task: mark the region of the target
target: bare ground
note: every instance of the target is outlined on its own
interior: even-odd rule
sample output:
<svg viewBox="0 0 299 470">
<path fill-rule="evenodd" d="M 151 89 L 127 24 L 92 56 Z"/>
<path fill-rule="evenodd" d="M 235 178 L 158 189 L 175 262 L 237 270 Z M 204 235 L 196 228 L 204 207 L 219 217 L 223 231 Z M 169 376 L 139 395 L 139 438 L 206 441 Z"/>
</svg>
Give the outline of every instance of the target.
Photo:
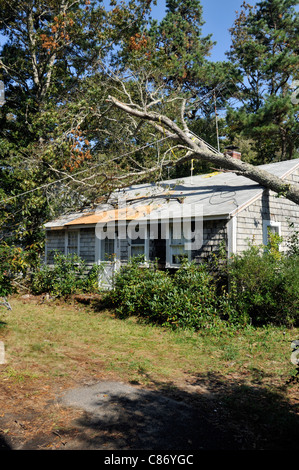
<svg viewBox="0 0 299 470">
<path fill-rule="evenodd" d="M 95 450 L 155 450 L 253 450 L 297 450 L 299 431 L 297 383 L 290 390 L 290 399 L 289 403 L 275 402 L 264 390 L 254 389 L 247 390 L 247 396 L 240 397 L 237 382 L 232 386 L 212 377 L 210 383 L 205 383 L 200 378 L 192 377 L 184 384 L 162 389 L 158 387 L 147 388 L 118 381 L 116 376 L 88 377 L 79 374 L 75 380 L 42 381 L 37 379 L 20 384 L 1 383 L 0 450 Z M 273 423 L 274 417 L 290 421 L 290 426 L 278 432 Z M 241 412 L 236 415 L 226 403 L 227 399 L 240 401 Z M 255 401 L 254 413 L 248 411 L 248 405 L 244 400 Z M 244 411 L 242 415 L 242 399 L 244 403 Z M 269 400 L 272 404 L 269 411 Z"/>
<path fill-rule="evenodd" d="M 295 379 L 283 387 L 283 394 L 271 392 L 264 387 L 244 385 L 244 377 L 238 374 L 222 377 L 211 374 L 205 377 L 188 374 L 177 383 L 153 383 L 147 388 L 138 383 L 126 383 L 115 373 L 104 373 L 100 363 L 95 363 L 92 370 L 86 367 L 88 358 L 78 355 L 76 375 L 71 377 L 48 378 L 46 373 L 39 374 L 34 378 L 18 381 L 8 376 L 2 380 L 0 387 L 0 450 L 118 450 L 122 451 L 143 450 L 185 451 L 216 450 L 297 450 L 299 439 L 299 404 L 298 383 Z M 8 365 L 0 365 L 3 371 Z"/>
</svg>

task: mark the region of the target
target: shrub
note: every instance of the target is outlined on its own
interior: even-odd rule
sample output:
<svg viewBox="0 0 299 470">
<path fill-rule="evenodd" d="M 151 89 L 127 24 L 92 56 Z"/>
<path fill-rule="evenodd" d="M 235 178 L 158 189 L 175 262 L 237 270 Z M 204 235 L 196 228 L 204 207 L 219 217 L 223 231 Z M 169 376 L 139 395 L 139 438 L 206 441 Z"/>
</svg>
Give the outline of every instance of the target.
<svg viewBox="0 0 299 470">
<path fill-rule="evenodd" d="M 299 257 L 297 256 L 288 257 L 281 254 L 278 258 L 276 250 L 267 250 L 263 252 L 257 246 L 252 246 L 241 255 L 235 256 L 229 267 L 230 293 L 229 295 L 230 301 L 234 309 L 240 317 L 247 317 L 253 325 L 264 325 L 269 323 L 289 326 L 293 324 L 298 324 L 299 290 L 299 269 L 298 265 Z"/>
<path fill-rule="evenodd" d="M 288 251 L 288 255 L 292 256 L 293 255 L 299 255 L 299 231 L 295 229 L 295 225 L 294 222 L 289 222 L 289 230 L 290 232 L 288 237 L 286 241 L 286 243 Z"/>
<path fill-rule="evenodd" d="M 35 272 L 32 278 L 31 289 L 34 294 L 49 293 L 58 297 L 65 297 L 78 292 L 86 292 L 95 291 L 97 287 L 98 266 L 94 265 L 90 272 L 87 275 L 87 267 L 85 263 L 78 255 L 74 254 L 65 255 L 58 252 L 54 254 L 54 265 L 52 266 L 42 264 Z"/>
<path fill-rule="evenodd" d="M 157 270 L 154 265 L 148 268 L 140 267 L 140 259 L 132 259 L 116 276 L 114 289 L 106 295 L 105 299 L 115 310 L 118 315 L 123 318 L 132 315 L 149 322 L 165 326 L 196 329 L 204 327 L 210 327 L 219 323 L 223 307 L 227 311 L 227 304 L 221 302 L 216 293 L 216 287 L 214 279 L 208 272 L 204 265 L 197 266 L 192 263 L 187 263 L 183 266 L 173 275 L 166 271 Z"/>
<path fill-rule="evenodd" d="M 18 277 L 25 275 L 29 267 L 28 263 L 26 259 L 26 253 L 19 247 L 13 245 L 11 246 L 3 242 L 0 246 L 0 296 L 5 297 L 11 294 L 15 289 L 14 284 L 14 280 Z"/>
</svg>

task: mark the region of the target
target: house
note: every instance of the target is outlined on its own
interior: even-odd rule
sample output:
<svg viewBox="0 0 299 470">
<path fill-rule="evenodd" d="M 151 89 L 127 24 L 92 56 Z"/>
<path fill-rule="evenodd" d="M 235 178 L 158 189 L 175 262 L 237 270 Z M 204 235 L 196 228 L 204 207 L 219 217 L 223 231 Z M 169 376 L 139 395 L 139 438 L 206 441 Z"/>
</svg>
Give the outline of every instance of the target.
<svg viewBox="0 0 299 470">
<path fill-rule="evenodd" d="M 285 250 L 287 239 L 290 233 L 290 222 L 297 228 L 299 223 L 299 207 L 284 197 L 280 197 L 251 180 L 231 172 L 219 172 L 208 174 L 133 186 L 113 193 L 105 204 L 100 204 L 96 209 L 68 214 L 45 224 L 46 232 L 46 248 L 45 255 L 46 263 L 51 264 L 55 250 L 65 253 L 76 253 L 85 260 L 87 264 L 102 263 L 106 269 L 102 284 L 109 285 L 112 271 L 117 265 L 127 262 L 129 258 L 138 255 L 144 255 L 147 262 L 157 260 L 161 268 L 178 268 L 186 256 L 190 260 L 203 260 L 219 247 L 220 243 L 225 243 L 227 256 L 244 251 L 250 242 L 257 244 L 266 244 L 269 231 L 274 231 L 284 238 L 279 249 Z M 299 158 L 260 166 L 264 170 L 283 178 L 287 181 L 299 183 Z"/>
</svg>

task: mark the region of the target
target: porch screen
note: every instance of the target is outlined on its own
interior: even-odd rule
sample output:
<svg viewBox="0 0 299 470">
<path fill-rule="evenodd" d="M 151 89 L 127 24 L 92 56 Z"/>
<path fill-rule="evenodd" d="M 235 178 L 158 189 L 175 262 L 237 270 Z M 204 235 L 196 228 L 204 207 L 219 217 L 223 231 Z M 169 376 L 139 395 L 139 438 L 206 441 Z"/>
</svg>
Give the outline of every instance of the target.
<svg viewBox="0 0 299 470">
<path fill-rule="evenodd" d="M 146 254 L 145 253 L 145 240 L 143 239 L 138 238 L 134 240 L 131 240 L 131 257 L 133 257 Z"/>
<path fill-rule="evenodd" d="M 107 237 L 105 239 L 101 240 L 101 260 L 104 261 L 113 261 L 115 256 L 115 240 Z"/>
<path fill-rule="evenodd" d="M 79 231 L 77 230 L 73 230 L 68 232 L 68 253 L 71 254 L 78 254 L 78 241 Z"/>
</svg>

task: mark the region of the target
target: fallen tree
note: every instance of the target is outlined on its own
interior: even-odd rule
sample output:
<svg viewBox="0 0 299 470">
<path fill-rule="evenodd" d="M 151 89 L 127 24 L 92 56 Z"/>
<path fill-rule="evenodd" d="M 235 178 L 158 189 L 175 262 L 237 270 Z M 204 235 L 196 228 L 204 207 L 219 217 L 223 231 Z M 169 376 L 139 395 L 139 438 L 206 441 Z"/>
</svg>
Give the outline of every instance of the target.
<svg viewBox="0 0 299 470">
<path fill-rule="evenodd" d="M 181 115 L 182 128 L 176 122 L 165 115 L 154 111 L 148 111 L 148 106 L 143 109 L 135 103 L 127 104 L 110 95 L 107 101 L 111 102 L 117 108 L 139 120 L 148 122 L 158 131 L 169 138 L 180 143 L 180 148 L 184 148 L 186 152 L 184 156 L 174 160 L 165 160 L 159 163 L 161 166 L 176 165 L 194 159 L 200 159 L 210 163 L 218 169 L 228 170 L 248 178 L 258 183 L 262 186 L 269 189 L 295 203 L 299 205 L 299 184 L 291 184 L 283 179 L 272 174 L 258 167 L 244 161 L 236 159 L 225 153 L 217 152 L 199 137 L 196 137 L 190 132 L 184 119 L 184 114 L 185 100 L 182 100 Z M 157 170 L 156 165 L 146 170 L 149 173 Z"/>
</svg>

